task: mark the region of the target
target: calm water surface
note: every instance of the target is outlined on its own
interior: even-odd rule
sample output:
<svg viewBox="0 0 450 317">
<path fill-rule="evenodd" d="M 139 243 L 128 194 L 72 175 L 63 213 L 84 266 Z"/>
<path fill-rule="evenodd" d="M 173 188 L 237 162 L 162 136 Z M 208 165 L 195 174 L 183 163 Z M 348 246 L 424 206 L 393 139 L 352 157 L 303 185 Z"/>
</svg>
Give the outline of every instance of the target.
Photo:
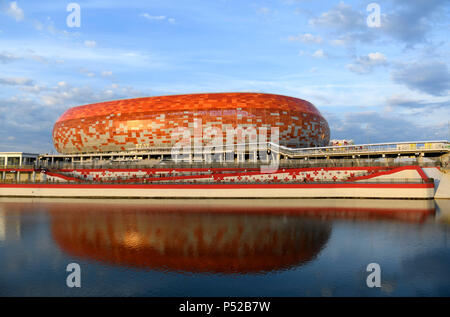
<svg viewBox="0 0 450 317">
<path fill-rule="evenodd" d="M 450 296 L 450 201 L 382 200 L 119 200 L 23 199 L 1 198 L 0 203 L 0 296 Z M 81 288 L 67 288 L 66 283 L 66 266 L 73 261 L 81 266 Z M 381 266 L 381 288 L 366 287 L 367 265 L 374 262 Z"/>
</svg>

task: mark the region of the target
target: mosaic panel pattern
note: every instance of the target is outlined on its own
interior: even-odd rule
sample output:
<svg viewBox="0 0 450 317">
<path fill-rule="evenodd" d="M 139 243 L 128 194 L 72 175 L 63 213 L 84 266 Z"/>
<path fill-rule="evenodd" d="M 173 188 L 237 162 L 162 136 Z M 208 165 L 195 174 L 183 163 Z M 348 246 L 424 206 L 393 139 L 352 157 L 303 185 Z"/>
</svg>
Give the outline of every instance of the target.
<svg viewBox="0 0 450 317">
<path fill-rule="evenodd" d="M 91 169 L 71 170 L 62 170 L 56 173 L 47 173 L 47 178 L 51 181 L 59 181 L 64 182 L 68 181 L 97 182 L 193 182 L 197 181 L 202 183 L 210 181 L 219 182 L 278 182 L 319 182 L 326 181 L 330 182 L 343 181 L 356 181 L 362 178 L 369 178 L 377 176 L 379 172 L 392 170 L 392 168 L 380 167 L 368 167 L 366 168 L 315 168 L 293 169 L 281 169 L 274 173 L 261 173 L 257 168 L 253 171 L 242 170 L 218 171 L 216 169 L 197 171 L 194 169 L 190 172 L 181 171 L 176 169 L 170 169 L 166 170 L 162 169 L 130 169 L 126 171 L 120 171 L 104 169 L 100 170 Z"/>
<path fill-rule="evenodd" d="M 201 120 L 203 146 L 211 143 L 211 135 L 205 132 L 212 127 L 222 131 L 224 145 L 226 142 L 226 131 L 237 127 L 258 129 L 264 127 L 268 129 L 268 138 L 270 138 L 270 127 L 279 127 L 280 145 L 292 147 L 328 146 L 330 130 L 327 123 L 315 106 L 304 100 L 285 96 L 259 93 L 213 93 L 205 94 L 178 95 L 118 100 L 81 106 L 68 109 L 56 122 L 53 131 L 53 142 L 57 151 L 64 154 L 132 150 L 139 146 L 150 147 L 171 147 L 181 138 L 180 134 L 178 139 L 173 137 L 178 128 L 189 128 L 194 139 L 194 122 Z"/>
</svg>

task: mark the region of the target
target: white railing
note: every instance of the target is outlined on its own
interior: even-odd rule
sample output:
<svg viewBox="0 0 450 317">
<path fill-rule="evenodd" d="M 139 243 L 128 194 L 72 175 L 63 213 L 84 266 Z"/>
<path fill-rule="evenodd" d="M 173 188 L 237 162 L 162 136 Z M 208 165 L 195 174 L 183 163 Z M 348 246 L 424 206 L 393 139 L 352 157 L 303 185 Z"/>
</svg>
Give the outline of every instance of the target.
<svg viewBox="0 0 450 317">
<path fill-rule="evenodd" d="M 400 142 L 362 144 L 335 146 L 300 148 L 293 148 L 276 144 L 271 142 L 265 143 L 249 143 L 213 146 L 190 147 L 177 149 L 179 154 L 194 154 L 238 152 L 245 152 L 270 150 L 284 155 L 291 156 L 326 155 L 334 154 L 361 153 L 386 152 L 409 152 L 446 151 L 450 151 L 450 143 L 444 139 L 437 141 L 422 141 Z M 125 151 L 117 152 L 101 152 L 89 153 L 89 152 L 65 155 L 41 155 L 41 157 L 54 157 L 107 156 L 134 156 L 153 154 L 172 154 L 174 147 L 155 147 L 151 148 L 136 148 Z"/>
<path fill-rule="evenodd" d="M 444 139 L 439 141 L 424 141 L 402 142 L 378 143 L 335 146 L 304 148 L 291 148 L 274 144 L 270 144 L 274 150 L 286 155 L 324 155 L 342 153 L 356 153 L 387 152 L 408 152 L 415 151 L 419 152 L 428 151 L 445 150 L 450 151 L 450 143 Z"/>
</svg>

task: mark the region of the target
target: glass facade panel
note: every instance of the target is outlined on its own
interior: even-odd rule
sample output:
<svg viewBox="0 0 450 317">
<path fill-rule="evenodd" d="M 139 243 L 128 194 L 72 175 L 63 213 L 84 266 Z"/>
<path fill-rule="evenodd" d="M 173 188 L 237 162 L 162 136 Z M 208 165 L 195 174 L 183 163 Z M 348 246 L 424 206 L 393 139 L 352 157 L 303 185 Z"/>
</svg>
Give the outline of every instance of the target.
<svg viewBox="0 0 450 317">
<path fill-rule="evenodd" d="M 20 158 L 18 157 L 8 157 L 7 164 L 8 165 L 19 165 L 20 162 Z"/>
</svg>

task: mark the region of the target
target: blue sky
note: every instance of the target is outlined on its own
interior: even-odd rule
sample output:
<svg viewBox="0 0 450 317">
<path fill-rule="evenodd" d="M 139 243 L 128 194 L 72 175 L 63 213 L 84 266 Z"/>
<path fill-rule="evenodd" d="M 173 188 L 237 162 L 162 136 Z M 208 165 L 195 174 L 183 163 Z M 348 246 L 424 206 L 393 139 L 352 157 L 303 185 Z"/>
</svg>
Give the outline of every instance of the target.
<svg viewBox="0 0 450 317">
<path fill-rule="evenodd" d="M 66 25 L 68 1 L 52 0 L 0 1 L 0 151 L 55 152 L 50 138 L 54 122 L 68 107 L 120 98 L 204 92 L 247 91 L 281 94 L 309 100 L 320 110 L 330 124 L 332 138 L 354 139 L 356 143 L 449 139 L 450 101 L 450 73 L 448 33 L 450 29 L 450 0 L 376 1 L 380 8 L 380 27 L 369 27 L 366 21 L 368 14 L 367 5 L 373 1 L 334 1 L 288 0 L 257 1 L 223 0 L 108 1 L 104 0 L 76 1 L 81 7 L 81 26 L 72 28 Z"/>
</svg>

